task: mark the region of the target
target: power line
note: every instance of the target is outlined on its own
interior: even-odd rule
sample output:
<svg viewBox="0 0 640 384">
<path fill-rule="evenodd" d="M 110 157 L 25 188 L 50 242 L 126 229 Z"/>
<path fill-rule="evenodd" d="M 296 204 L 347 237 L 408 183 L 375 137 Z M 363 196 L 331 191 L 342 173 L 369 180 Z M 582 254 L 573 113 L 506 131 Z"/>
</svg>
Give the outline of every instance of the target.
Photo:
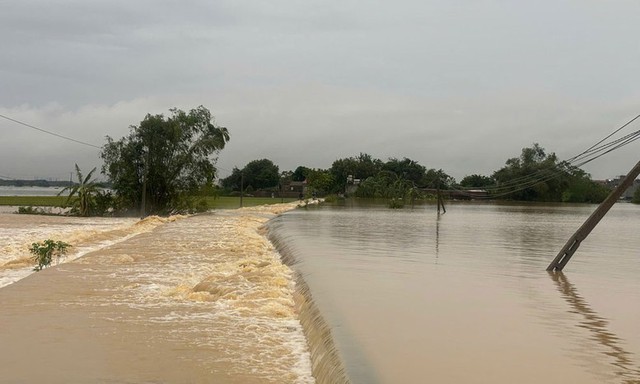
<svg viewBox="0 0 640 384">
<path fill-rule="evenodd" d="M 555 178 L 565 173 L 569 169 L 562 169 L 571 166 L 578 168 L 599 158 L 609 153 L 640 139 L 640 130 L 631 133 L 614 140 L 604 143 L 608 139 L 635 121 L 640 118 L 640 114 L 632 119 L 601 140 L 579 154 L 559 163 L 562 167 L 554 172 L 549 169 L 540 169 L 532 173 L 515 178 L 499 185 L 491 186 L 485 186 L 483 189 L 490 192 L 492 195 L 486 198 L 493 198 L 502 196 L 521 191 Z M 464 190 L 453 188 L 451 189 L 455 191 L 464 194 L 468 193 Z M 497 193 L 504 190 L 506 192 Z M 475 196 L 477 199 L 482 197 Z"/>
<path fill-rule="evenodd" d="M 80 144 L 98 149 L 101 149 L 101 147 L 85 142 L 78 140 L 65 136 L 40 128 L 9 117 L 4 115 L 0 114 L 0 118 L 1 117 L 5 119 L 16 123 L 33 129 L 50 135 Z"/>
</svg>

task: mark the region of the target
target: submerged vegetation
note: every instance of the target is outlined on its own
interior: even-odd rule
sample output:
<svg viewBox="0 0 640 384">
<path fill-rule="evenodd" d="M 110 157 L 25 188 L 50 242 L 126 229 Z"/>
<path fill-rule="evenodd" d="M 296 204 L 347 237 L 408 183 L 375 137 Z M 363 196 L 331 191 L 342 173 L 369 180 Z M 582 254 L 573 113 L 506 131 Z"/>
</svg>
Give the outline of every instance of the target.
<svg viewBox="0 0 640 384">
<path fill-rule="evenodd" d="M 65 254 L 67 249 L 70 245 L 64 242 L 48 239 L 41 242 L 33 243 L 29 250 L 34 255 L 33 259 L 37 264 L 33 271 L 39 271 L 49 266 L 52 262 L 54 256 L 58 259 Z"/>
</svg>

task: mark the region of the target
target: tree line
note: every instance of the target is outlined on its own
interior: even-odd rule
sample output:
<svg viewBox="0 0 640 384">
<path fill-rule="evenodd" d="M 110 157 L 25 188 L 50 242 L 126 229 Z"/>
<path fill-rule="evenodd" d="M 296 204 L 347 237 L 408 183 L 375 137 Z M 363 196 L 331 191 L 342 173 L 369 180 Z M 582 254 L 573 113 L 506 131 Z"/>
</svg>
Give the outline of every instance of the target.
<svg viewBox="0 0 640 384">
<path fill-rule="evenodd" d="M 118 213 L 167 214 L 207 210 L 205 196 L 263 191 L 276 193 L 287 183 L 304 181 L 308 192 L 319 195 L 350 194 L 364 198 L 412 199 L 421 197 L 421 193 L 429 189 L 458 190 L 480 189 L 486 192 L 486 197 L 522 201 L 567 202 L 600 202 L 608 195 L 608 189 L 592 180 L 589 174 L 563 161 L 536 144 L 522 150 L 519 156 L 507 159 L 504 166 L 489 175 L 474 174 L 466 176 L 458 182 L 442 169 L 428 168 L 409 158 L 390 158 L 384 161 L 365 153 L 335 160 L 328 169 L 313 168 L 300 165 L 294 170 L 281 171 L 270 159 L 255 159 L 241 168 L 235 167 L 227 178 L 217 179 L 216 159 L 231 137 L 227 128 L 216 125 L 210 111 L 202 106 L 186 111 L 171 108 L 169 116 L 148 114 L 138 125 L 132 125 L 128 135 L 117 140 L 108 136 L 100 154 L 103 164 L 101 171 L 108 179 L 110 190 L 99 189 L 92 177 L 94 168 L 85 177 L 76 165 L 78 182 L 68 187 L 69 200 L 74 212 L 83 215 L 101 214 L 108 211 Z"/>
<path fill-rule="evenodd" d="M 268 159 L 254 160 L 241 169 L 235 168 L 230 176 L 220 180 L 220 185 L 226 193 L 240 190 L 242 180 L 245 190 L 277 190 L 282 183 L 305 180 L 308 189 L 320 195 L 345 193 L 351 189 L 356 197 L 369 198 L 404 198 L 420 191 L 437 189 L 465 191 L 472 190 L 482 190 L 487 198 L 524 201 L 597 203 L 602 201 L 610 193 L 608 188 L 592 180 L 589 174 L 578 168 L 558 159 L 555 153 L 547 153 L 545 149 L 534 143 L 531 147 L 523 148 L 519 157 L 507 159 L 504 166 L 489 175 L 474 174 L 465 176 L 459 183 L 442 169 L 428 168 L 409 158 L 398 159 L 393 157 L 383 161 L 365 153 L 337 160 L 327 169 L 318 169 L 299 166 L 293 171 L 279 172 L 278 166 Z M 356 184 L 355 188 L 348 188 L 348 184 Z"/>
</svg>

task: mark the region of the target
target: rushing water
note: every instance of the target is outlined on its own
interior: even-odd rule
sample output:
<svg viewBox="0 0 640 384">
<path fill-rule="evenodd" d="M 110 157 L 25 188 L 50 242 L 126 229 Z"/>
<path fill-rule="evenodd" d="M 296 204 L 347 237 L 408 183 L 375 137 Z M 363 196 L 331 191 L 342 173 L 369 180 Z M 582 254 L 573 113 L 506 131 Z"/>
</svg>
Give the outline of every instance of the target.
<svg viewBox="0 0 640 384">
<path fill-rule="evenodd" d="M 276 251 L 258 229 L 279 211 L 292 208 L 286 204 L 282 207 L 244 209 L 195 216 L 164 219 L 151 217 L 141 221 L 126 219 L 96 219 L 0 214 L 0 280 L 5 277 L 5 285 L 0 292 L 0 383 L 314 383 L 306 340 L 295 308 L 293 272 L 281 262 Z M 33 265 L 28 256 L 28 243 L 48 238 L 72 243 L 71 254 L 57 266 L 29 274 Z M 15 278 L 15 270 L 29 275 Z"/>
<path fill-rule="evenodd" d="M 544 270 L 566 241 L 596 207 L 587 205 L 509 205 L 461 203 L 448 205 L 446 214 L 438 216 L 433 206 L 389 210 L 385 207 L 327 206 L 290 212 L 270 222 L 270 235 L 284 256 L 307 284 L 314 302 L 334 338 L 336 353 L 341 357 L 349 379 L 355 384 L 408 383 L 640 383 L 640 226 L 640 206 L 617 204 L 582 245 L 562 274 L 549 274 Z"/>
</svg>

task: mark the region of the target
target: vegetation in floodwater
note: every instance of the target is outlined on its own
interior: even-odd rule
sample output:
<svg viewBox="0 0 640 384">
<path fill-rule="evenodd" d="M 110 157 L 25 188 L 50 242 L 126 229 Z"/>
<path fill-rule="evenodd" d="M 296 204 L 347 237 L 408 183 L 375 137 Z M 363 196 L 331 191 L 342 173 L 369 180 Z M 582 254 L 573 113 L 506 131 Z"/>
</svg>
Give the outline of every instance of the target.
<svg viewBox="0 0 640 384">
<path fill-rule="evenodd" d="M 65 254 L 67 249 L 70 245 L 64 242 L 48 239 L 41 242 L 33 243 L 29 250 L 34 255 L 33 259 L 37 264 L 33 271 L 39 271 L 46 267 L 50 266 L 54 256 L 58 259 Z"/>
<path fill-rule="evenodd" d="M 388 205 L 389 208 L 394 209 L 399 209 L 404 207 L 404 201 L 401 199 L 390 199 L 387 205 Z"/>
</svg>

